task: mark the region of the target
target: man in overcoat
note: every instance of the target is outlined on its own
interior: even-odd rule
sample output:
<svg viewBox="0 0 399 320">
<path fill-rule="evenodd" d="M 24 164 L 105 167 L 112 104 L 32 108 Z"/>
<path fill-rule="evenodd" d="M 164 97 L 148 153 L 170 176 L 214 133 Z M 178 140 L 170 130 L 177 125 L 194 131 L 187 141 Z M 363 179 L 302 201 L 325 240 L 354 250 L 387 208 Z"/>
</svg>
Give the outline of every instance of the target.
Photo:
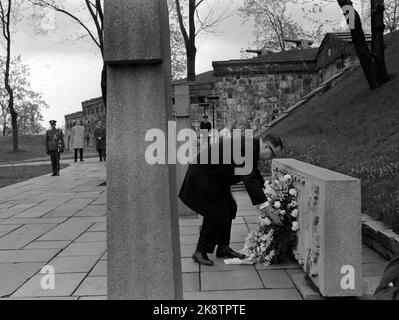
<svg viewBox="0 0 399 320">
<path fill-rule="evenodd" d="M 254 206 L 261 205 L 268 201 L 263 191 L 264 181 L 258 169 L 258 160 L 270 160 L 281 153 L 283 146 L 281 139 L 273 135 L 269 135 L 262 139 L 250 138 L 243 136 L 239 138 L 228 139 L 231 144 L 236 143 L 240 138 L 242 155 L 246 145 L 253 150 L 250 172 L 244 175 L 237 175 L 236 169 L 242 167 L 242 163 L 236 163 L 232 156 L 230 164 L 224 164 L 223 155 L 224 142 L 223 138 L 217 143 L 202 151 L 197 158 L 196 164 L 190 164 L 178 197 L 191 209 L 204 217 L 199 239 L 196 250 L 192 257 L 194 261 L 206 265 L 213 265 L 213 261 L 208 258 L 207 254 L 212 254 L 218 245 L 216 256 L 220 258 L 245 258 L 242 254 L 235 252 L 229 247 L 231 234 L 232 220 L 236 218 L 237 206 L 231 192 L 231 186 L 243 182 Z M 210 160 L 213 148 L 219 148 L 219 162 L 213 165 Z M 201 164 L 206 156 L 203 152 L 207 152 L 208 164 Z M 275 223 L 281 223 L 278 217 L 271 217 Z"/>
</svg>

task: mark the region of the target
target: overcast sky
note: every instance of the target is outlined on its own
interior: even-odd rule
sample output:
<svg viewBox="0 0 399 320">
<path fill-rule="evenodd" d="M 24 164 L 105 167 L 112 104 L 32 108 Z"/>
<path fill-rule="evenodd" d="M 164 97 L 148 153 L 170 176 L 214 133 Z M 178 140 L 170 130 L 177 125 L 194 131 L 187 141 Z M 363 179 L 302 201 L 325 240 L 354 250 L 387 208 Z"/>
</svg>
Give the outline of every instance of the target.
<svg viewBox="0 0 399 320">
<path fill-rule="evenodd" d="M 98 48 L 89 39 L 77 41 L 71 41 L 81 29 L 67 17 L 61 14 L 55 14 L 48 12 L 47 19 L 41 23 L 47 23 L 53 31 L 44 36 L 35 34 L 32 30 L 32 21 L 26 18 L 18 24 L 12 50 L 12 56 L 21 55 L 24 63 L 29 65 L 31 70 L 30 82 L 36 91 L 43 92 L 45 101 L 50 105 L 49 109 L 44 111 L 45 127 L 50 119 L 58 120 L 61 127 L 64 123 L 64 115 L 81 110 L 81 101 L 101 96 L 100 78 L 102 63 Z M 248 42 L 252 40 L 252 23 L 243 24 L 242 18 L 238 16 L 233 16 L 219 25 L 220 34 L 200 36 L 197 60 L 197 73 L 205 72 L 212 69 L 212 61 L 233 59 L 240 58 L 240 50 L 248 47 Z M 324 14 L 330 18 L 340 19 L 342 15 L 339 10 L 338 5 L 332 5 Z M 291 10 L 293 17 L 298 20 L 304 20 L 299 10 Z M 65 0 L 65 2 L 76 3 L 83 2 L 82 0 Z M 237 5 L 243 0 L 232 0 Z M 226 0 L 226 4 L 230 2 Z"/>
</svg>

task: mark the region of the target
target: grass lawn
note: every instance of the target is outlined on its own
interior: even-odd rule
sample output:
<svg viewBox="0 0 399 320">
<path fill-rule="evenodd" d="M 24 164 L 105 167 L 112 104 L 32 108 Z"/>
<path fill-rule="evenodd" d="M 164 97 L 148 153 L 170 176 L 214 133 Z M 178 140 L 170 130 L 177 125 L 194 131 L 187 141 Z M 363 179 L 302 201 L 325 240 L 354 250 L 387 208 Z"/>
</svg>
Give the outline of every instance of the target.
<svg viewBox="0 0 399 320">
<path fill-rule="evenodd" d="M 313 100 L 297 110 L 290 116 L 283 120 L 269 131 L 282 137 L 287 147 L 285 157 L 291 157 L 362 179 L 362 203 L 363 211 L 375 218 L 383 221 L 393 226 L 395 230 L 399 232 L 399 32 L 386 35 L 386 56 L 388 72 L 393 75 L 393 79 L 381 88 L 373 91 L 369 89 L 361 67 L 346 77 L 343 81 L 320 97 Z"/>
<path fill-rule="evenodd" d="M 52 171 L 50 163 L 49 165 L 25 166 L 14 166 L 0 167 L 0 188 L 17 183 L 28 180 L 35 177 L 41 176 L 47 174 L 51 174 Z M 69 165 L 61 165 L 61 169 L 66 167 Z"/>
<path fill-rule="evenodd" d="M 11 135 L 6 137 L 0 137 L 0 163 L 3 162 L 21 161 L 36 158 L 47 157 L 45 150 L 45 136 L 19 136 L 19 144 L 20 150 L 17 154 L 13 152 L 13 139 Z"/>
<path fill-rule="evenodd" d="M 45 152 L 45 136 L 19 136 L 19 143 L 20 151 L 16 153 L 13 152 L 13 140 L 11 136 L 6 137 L 0 137 L 0 163 L 11 163 L 19 161 L 23 161 L 35 159 L 47 161 L 49 157 Z M 73 152 L 67 151 L 62 154 L 62 159 L 72 159 L 74 156 Z M 90 157 L 97 156 L 97 153 L 93 152 L 85 152 L 85 158 Z"/>
</svg>

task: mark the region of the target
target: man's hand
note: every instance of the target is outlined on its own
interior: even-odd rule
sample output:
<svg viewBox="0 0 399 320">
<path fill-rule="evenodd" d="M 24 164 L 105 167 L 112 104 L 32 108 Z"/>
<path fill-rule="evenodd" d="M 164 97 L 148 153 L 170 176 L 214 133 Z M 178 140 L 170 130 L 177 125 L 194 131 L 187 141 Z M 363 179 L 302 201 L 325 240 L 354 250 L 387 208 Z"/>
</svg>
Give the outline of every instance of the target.
<svg viewBox="0 0 399 320">
<path fill-rule="evenodd" d="M 277 225 L 282 226 L 283 224 L 283 220 L 277 212 L 273 212 L 269 214 L 269 218 Z"/>
<path fill-rule="evenodd" d="M 269 207 L 265 207 L 267 208 L 262 209 L 262 213 L 266 216 L 271 219 L 274 224 L 281 226 L 283 225 L 283 220 L 280 216 L 278 212 L 274 210 Z"/>
</svg>

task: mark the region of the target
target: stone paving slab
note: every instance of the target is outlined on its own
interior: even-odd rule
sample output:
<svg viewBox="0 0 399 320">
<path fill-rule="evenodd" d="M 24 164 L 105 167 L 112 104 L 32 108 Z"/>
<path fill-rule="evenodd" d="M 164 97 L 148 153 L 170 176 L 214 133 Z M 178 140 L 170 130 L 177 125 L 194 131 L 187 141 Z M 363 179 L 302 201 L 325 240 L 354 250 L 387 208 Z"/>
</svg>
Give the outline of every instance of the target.
<svg viewBox="0 0 399 320">
<path fill-rule="evenodd" d="M 54 228 L 54 225 L 48 224 L 41 224 L 39 225 L 25 225 L 0 238 L 0 249 L 21 249 L 53 228 Z"/>
<path fill-rule="evenodd" d="M 37 249 L 33 250 L 0 250 L 0 264 L 5 263 L 13 263 L 34 262 L 46 262 L 52 259 L 61 250 L 57 249 Z"/>
<path fill-rule="evenodd" d="M 73 165 L 61 171 L 61 177 L 44 176 L 0 189 L 0 298 L 40 300 L 44 299 L 101 300 L 106 299 L 106 274 L 107 270 L 106 237 L 106 187 L 100 186 L 105 180 L 105 165 L 93 159 Z M 301 300 L 312 296 L 304 294 L 310 287 L 303 281 L 304 273 L 296 262 L 288 262 L 267 267 L 260 265 L 226 265 L 223 260 L 210 255 L 216 266 L 211 267 L 200 266 L 192 261 L 191 257 L 195 249 L 203 218 L 194 216 L 180 219 L 180 232 L 184 295 L 185 299 L 214 300 Z M 248 195 L 243 191 L 235 191 L 233 195 L 237 199 L 239 211 L 237 219 L 233 222 L 231 247 L 236 251 L 242 250 L 247 233 L 257 227 L 258 211 L 251 205 Z M 364 290 L 366 298 L 373 293 L 378 284 L 387 262 L 373 250 L 363 247 Z M 40 283 L 44 276 L 40 273 L 41 268 L 47 265 L 54 266 L 56 274 L 56 290 L 41 290 Z M 312 298 L 321 298 L 316 293 Z"/>
<path fill-rule="evenodd" d="M 15 298 L 24 297 L 36 297 L 67 296 L 71 296 L 76 289 L 76 288 L 82 281 L 86 275 L 85 273 L 75 273 L 71 274 L 57 274 L 55 281 L 55 290 L 45 290 L 41 288 L 42 275 L 37 275 L 32 278 L 27 282 L 11 296 Z"/>
<path fill-rule="evenodd" d="M 39 270 L 41 269 L 42 265 L 41 263 L 0 263 L 0 297 L 8 296 L 12 294 L 15 290 L 21 286 Z"/>
</svg>

